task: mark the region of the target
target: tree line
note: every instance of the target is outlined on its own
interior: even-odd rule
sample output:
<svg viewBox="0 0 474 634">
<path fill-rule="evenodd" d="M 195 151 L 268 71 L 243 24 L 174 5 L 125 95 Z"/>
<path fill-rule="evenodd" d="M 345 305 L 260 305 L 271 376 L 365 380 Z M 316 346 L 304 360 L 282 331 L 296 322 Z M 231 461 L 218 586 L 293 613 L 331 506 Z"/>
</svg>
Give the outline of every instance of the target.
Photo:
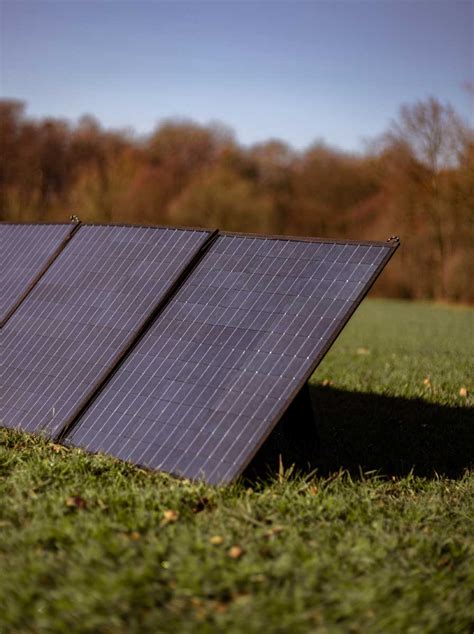
<svg viewBox="0 0 474 634">
<path fill-rule="evenodd" d="M 376 292 L 393 297 L 474 302 L 470 271 L 474 241 L 474 132 L 451 107 L 431 98 L 401 107 L 398 117 L 384 134 L 368 143 L 364 153 L 351 154 L 318 142 L 299 152 L 280 140 L 270 140 L 246 148 L 237 142 L 231 129 L 219 124 L 204 126 L 185 120 L 167 120 L 148 136 L 138 137 L 131 132 L 105 130 L 93 116 L 84 116 L 75 124 L 54 118 L 32 119 L 25 114 L 25 103 L 12 100 L 0 100 L 0 221 L 64 221 L 76 213 L 82 221 L 200 226 L 248 232 L 358 239 L 384 239 L 397 233 L 403 245 L 377 285 Z"/>
</svg>

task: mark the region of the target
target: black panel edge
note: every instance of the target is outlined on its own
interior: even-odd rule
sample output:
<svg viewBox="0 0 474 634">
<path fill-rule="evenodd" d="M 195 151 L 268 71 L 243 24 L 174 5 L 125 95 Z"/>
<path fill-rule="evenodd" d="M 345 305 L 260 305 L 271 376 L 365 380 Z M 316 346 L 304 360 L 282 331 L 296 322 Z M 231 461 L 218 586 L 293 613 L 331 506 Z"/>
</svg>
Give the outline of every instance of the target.
<svg viewBox="0 0 474 634">
<path fill-rule="evenodd" d="M 73 429 L 86 409 L 102 391 L 120 368 L 123 363 L 154 323 L 205 255 L 219 234 L 219 230 L 202 230 L 208 233 L 207 239 L 190 259 L 181 271 L 177 273 L 168 290 L 147 316 L 135 334 L 131 335 L 125 342 L 123 350 L 115 355 L 111 363 L 111 367 L 100 376 L 92 390 L 79 404 L 75 411 L 57 432 L 53 432 L 52 438 L 58 442 L 62 442 Z"/>
<path fill-rule="evenodd" d="M 39 281 L 62 252 L 66 246 L 73 237 L 81 224 L 80 222 L 72 224 L 66 223 L 48 223 L 2 223 L 3 225 L 28 226 L 33 226 L 38 225 L 45 226 L 49 225 L 54 226 L 70 226 L 70 231 L 61 242 L 55 251 L 53 252 L 37 275 L 32 280 L 25 290 L 20 296 L 7 313 L 5 317 L 0 322 L 0 329 L 3 328 L 14 313 L 20 306 Z"/>
<path fill-rule="evenodd" d="M 87 222 L 81 222 L 82 226 L 97 227 L 116 227 L 135 228 L 150 229 L 173 230 L 191 231 L 205 233 L 211 233 L 216 230 L 213 228 L 197 227 L 193 226 L 161 225 L 154 225 L 134 223 L 125 223 Z"/>
<path fill-rule="evenodd" d="M 175 230 L 179 230 L 192 231 L 204 233 L 211 233 L 215 229 L 212 227 L 208 228 L 204 227 L 190 226 L 182 225 L 184 226 L 171 225 L 128 223 L 124 222 L 120 223 L 94 222 L 82 221 L 80 220 L 74 223 L 82 226 L 97 227 L 124 227 L 150 229 Z M 66 225 L 71 223 L 42 221 L 28 222 L 0 221 L 0 225 L 29 226 L 38 225 L 42 226 L 49 225 L 53 226 Z"/>
<path fill-rule="evenodd" d="M 322 360 L 334 343 L 354 313 L 360 305 L 377 279 L 400 245 L 400 241 L 398 237 L 388 238 L 387 242 L 368 243 L 372 245 L 377 246 L 393 247 L 387 253 L 370 278 L 363 288 L 359 299 L 355 301 L 352 308 L 322 349 L 315 358 L 309 369 L 298 382 L 286 401 L 284 401 L 280 409 L 275 415 L 272 423 L 258 442 L 252 449 L 245 460 L 240 467 L 237 474 L 225 480 L 222 484 L 228 484 L 240 477 L 256 455 L 260 449 L 277 425 L 287 412 L 292 403 L 309 380 Z"/>
<path fill-rule="evenodd" d="M 0 222 L 0 226 L 35 226 L 37 225 L 42 226 L 65 226 L 76 225 L 81 224 L 80 221 L 75 222 L 53 221 L 17 221 L 5 220 Z"/>
<path fill-rule="evenodd" d="M 396 249 L 400 243 L 398 236 L 393 236 L 385 241 L 379 241 L 347 239 L 311 237 L 305 236 L 280 235 L 248 233 L 240 232 L 220 231 L 221 236 L 249 238 L 286 241 L 294 241 L 314 243 L 322 243 L 367 246 L 384 246 Z"/>
</svg>

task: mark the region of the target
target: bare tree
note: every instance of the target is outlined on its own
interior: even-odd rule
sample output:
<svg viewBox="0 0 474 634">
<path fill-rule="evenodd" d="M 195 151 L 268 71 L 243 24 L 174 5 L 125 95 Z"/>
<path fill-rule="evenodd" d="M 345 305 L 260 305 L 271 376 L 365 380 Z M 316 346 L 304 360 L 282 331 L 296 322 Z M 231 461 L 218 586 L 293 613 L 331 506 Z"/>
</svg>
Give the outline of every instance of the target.
<svg viewBox="0 0 474 634">
<path fill-rule="evenodd" d="M 457 114 L 450 104 L 443 105 L 436 99 L 431 97 L 424 101 L 419 101 L 412 105 L 402 105 L 399 114 L 399 120 L 392 124 L 392 136 L 397 139 L 408 143 L 419 161 L 423 163 L 436 175 L 442 170 L 456 165 L 460 157 L 467 131 L 467 126 Z"/>
<path fill-rule="evenodd" d="M 442 189 L 442 173 L 458 167 L 463 155 L 466 142 L 469 135 L 468 127 L 454 110 L 450 104 L 443 105 L 436 99 L 431 97 L 424 101 L 419 101 L 414 104 L 401 106 L 398 121 L 393 123 L 388 137 L 394 142 L 406 144 L 411 150 L 414 156 L 428 170 L 424 186 L 427 197 L 426 215 L 435 241 L 438 257 L 438 295 L 443 298 L 446 294 L 446 273 L 445 268 L 447 259 L 450 207 L 445 202 Z"/>
</svg>

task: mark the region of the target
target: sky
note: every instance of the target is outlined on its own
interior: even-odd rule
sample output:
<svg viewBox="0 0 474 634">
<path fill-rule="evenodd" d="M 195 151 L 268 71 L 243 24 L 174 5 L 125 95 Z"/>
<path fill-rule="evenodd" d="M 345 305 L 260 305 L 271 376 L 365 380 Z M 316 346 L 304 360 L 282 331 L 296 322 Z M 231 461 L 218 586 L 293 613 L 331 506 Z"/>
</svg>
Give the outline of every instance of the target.
<svg viewBox="0 0 474 634">
<path fill-rule="evenodd" d="M 35 117 L 52 116 L 75 120 L 84 113 L 94 114 L 106 128 L 132 128 L 141 134 L 150 132 L 161 120 L 173 117 L 190 118 L 202 124 L 219 121 L 233 127 L 239 141 L 247 145 L 272 138 L 283 139 L 299 150 L 318 139 L 348 151 L 362 150 L 365 142 L 383 132 L 398 113 L 399 106 L 432 96 L 449 103 L 467 120 L 474 125 L 474 95 L 463 88 L 469 81 L 474 87 L 474 2 L 453 0 L 345 1 L 229 2 L 174 1 L 66 0 L 1 0 L 0 95 L 26 101 L 28 115 Z"/>
</svg>

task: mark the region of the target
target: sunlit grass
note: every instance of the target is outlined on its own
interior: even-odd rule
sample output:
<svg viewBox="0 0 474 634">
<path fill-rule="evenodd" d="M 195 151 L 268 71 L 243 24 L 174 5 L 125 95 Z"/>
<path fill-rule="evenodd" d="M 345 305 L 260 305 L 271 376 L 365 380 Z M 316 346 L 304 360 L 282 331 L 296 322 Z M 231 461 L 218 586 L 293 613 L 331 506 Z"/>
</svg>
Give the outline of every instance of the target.
<svg viewBox="0 0 474 634">
<path fill-rule="evenodd" d="M 266 482 L 240 482 L 230 487 L 216 488 L 142 470 L 105 456 L 93 456 L 17 432 L 0 430 L 0 632 L 304 632 L 468 632 L 474 620 L 474 473 L 467 471 L 459 478 L 368 475 L 355 478 L 339 470 L 327 476 L 302 477 L 283 472 Z M 312 380 L 329 382 L 336 395 L 358 393 L 409 400 L 418 399 L 467 412 L 470 398 L 469 372 L 473 311 L 398 302 L 366 301 Z M 350 407 L 345 399 L 341 418 L 350 422 Z M 366 443 L 363 429 L 349 441 Z M 342 451 L 345 438 L 338 438 L 338 451 Z"/>
</svg>

